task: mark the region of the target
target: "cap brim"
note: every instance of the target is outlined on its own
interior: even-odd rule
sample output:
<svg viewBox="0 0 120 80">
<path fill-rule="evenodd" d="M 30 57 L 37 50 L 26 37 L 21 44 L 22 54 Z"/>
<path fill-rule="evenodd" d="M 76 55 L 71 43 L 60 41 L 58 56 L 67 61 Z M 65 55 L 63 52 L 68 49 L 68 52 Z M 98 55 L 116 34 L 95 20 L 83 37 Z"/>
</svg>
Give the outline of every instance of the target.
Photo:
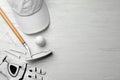
<svg viewBox="0 0 120 80">
<path fill-rule="evenodd" d="M 15 13 L 14 14 L 17 22 L 21 31 L 27 34 L 32 34 L 42 31 L 47 28 L 50 22 L 50 19 L 48 9 L 44 1 L 43 2 L 41 9 L 36 13 L 32 15 L 28 16 L 24 17 L 26 16 L 21 16 Z"/>
</svg>

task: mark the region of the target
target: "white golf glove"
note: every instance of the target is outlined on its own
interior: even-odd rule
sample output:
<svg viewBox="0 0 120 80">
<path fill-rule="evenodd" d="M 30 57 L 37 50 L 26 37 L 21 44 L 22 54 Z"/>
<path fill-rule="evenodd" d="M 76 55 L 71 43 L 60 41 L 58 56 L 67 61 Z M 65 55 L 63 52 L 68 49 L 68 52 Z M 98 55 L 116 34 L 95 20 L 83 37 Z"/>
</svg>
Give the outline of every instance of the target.
<svg viewBox="0 0 120 80">
<path fill-rule="evenodd" d="M 46 71 L 45 73 L 43 70 L 36 67 L 32 68 L 29 68 L 27 63 L 23 61 L 19 60 L 21 59 L 13 58 L 8 57 L 10 56 L 5 56 L 1 59 L 0 68 L 0 74 L 4 75 L 8 80 L 43 80 L 43 76 L 46 75 Z"/>
</svg>

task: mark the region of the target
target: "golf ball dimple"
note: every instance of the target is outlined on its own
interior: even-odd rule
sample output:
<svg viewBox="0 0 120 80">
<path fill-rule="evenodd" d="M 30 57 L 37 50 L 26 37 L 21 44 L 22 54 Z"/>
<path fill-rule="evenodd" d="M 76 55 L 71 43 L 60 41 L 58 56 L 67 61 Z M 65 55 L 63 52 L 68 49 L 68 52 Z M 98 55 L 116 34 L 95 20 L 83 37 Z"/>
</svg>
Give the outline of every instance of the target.
<svg viewBox="0 0 120 80">
<path fill-rule="evenodd" d="M 46 43 L 46 42 L 45 38 L 41 36 L 37 36 L 35 40 L 36 44 L 42 47 L 44 47 Z"/>
</svg>

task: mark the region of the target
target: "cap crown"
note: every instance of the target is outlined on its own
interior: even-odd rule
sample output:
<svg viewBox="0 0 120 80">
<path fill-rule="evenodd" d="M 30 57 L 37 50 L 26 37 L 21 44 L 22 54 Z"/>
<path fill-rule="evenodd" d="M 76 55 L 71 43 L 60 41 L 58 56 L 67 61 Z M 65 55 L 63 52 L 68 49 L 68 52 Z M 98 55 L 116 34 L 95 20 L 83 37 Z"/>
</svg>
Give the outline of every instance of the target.
<svg viewBox="0 0 120 80">
<path fill-rule="evenodd" d="M 35 13 L 40 10 L 41 6 L 42 6 L 43 0 L 8 0 L 8 2 L 14 11 L 18 14 L 22 16 L 26 16 L 31 15 Z"/>
</svg>

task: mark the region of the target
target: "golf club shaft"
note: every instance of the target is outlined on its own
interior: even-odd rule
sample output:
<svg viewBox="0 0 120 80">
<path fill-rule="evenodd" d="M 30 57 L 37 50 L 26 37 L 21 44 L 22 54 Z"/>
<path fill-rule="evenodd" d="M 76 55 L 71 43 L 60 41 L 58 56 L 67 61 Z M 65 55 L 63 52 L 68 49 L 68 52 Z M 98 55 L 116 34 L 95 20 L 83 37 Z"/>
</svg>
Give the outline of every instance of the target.
<svg viewBox="0 0 120 80">
<path fill-rule="evenodd" d="M 17 30 L 9 19 L 2 9 L 0 7 L 0 13 L 3 18 L 9 26 L 16 36 L 23 45 L 24 45 L 25 41 L 24 40 Z"/>
<path fill-rule="evenodd" d="M 24 40 L 20 34 L 14 26 L 7 16 L 1 8 L 0 9 L 0 13 L 5 21 L 6 21 L 9 26 L 16 36 L 23 45 L 27 50 L 28 53 L 31 58 L 31 52 L 27 44 Z"/>
</svg>

